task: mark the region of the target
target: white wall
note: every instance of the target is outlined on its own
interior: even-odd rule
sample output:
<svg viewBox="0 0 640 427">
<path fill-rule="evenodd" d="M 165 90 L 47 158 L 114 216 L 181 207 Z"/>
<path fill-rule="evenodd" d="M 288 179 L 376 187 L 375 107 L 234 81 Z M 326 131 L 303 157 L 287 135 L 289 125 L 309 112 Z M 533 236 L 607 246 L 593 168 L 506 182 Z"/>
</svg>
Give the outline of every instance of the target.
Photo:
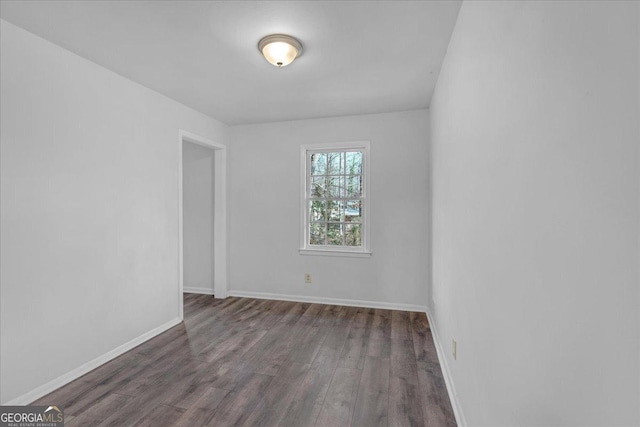
<svg viewBox="0 0 640 427">
<path fill-rule="evenodd" d="M 230 290 L 235 291 L 300 296 L 310 298 L 329 298 L 397 304 L 426 305 L 428 264 L 427 245 L 428 222 L 425 213 L 428 209 L 427 180 L 428 117 L 426 109 L 408 112 L 285 122 L 234 127 L 230 128 L 232 136 L 230 151 Z M 300 148 L 302 144 L 369 140 L 371 144 L 371 259 L 300 255 Z M 312 284 L 304 284 L 304 275 L 308 271 L 312 276 Z"/>
<path fill-rule="evenodd" d="M 151 330 L 178 318 L 178 189 L 179 127 L 221 142 L 225 139 L 225 127 L 213 120 L 1 20 L 1 242 L 1 402 L 9 402 Z"/>
<path fill-rule="evenodd" d="M 213 226 L 214 212 L 214 150 L 193 143 L 185 142 L 183 146 L 183 230 L 184 288 L 185 292 L 195 292 L 213 294 L 214 290 L 213 271 L 214 267 L 214 248 L 213 244 L 214 234 Z"/>
<path fill-rule="evenodd" d="M 639 424 L 638 238 L 639 234 L 638 23 L 637 2 L 464 2 L 431 105 L 433 220 L 433 317 L 466 421 L 469 426 L 630 426 Z M 458 358 L 454 361 L 450 355 L 450 337 L 458 339 Z"/>
</svg>

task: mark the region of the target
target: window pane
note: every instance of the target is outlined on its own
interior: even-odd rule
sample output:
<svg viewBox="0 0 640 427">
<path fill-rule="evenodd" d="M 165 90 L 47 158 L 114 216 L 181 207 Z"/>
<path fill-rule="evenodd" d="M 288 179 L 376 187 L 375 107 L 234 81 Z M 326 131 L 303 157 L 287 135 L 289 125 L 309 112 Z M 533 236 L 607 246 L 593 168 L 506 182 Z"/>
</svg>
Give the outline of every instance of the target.
<svg viewBox="0 0 640 427">
<path fill-rule="evenodd" d="M 330 200 L 327 203 L 328 208 L 327 211 L 328 217 L 328 221 L 339 222 L 344 220 L 344 204 L 342 201 Z"/>
<path fill-rule="evenodd" d="M 309 241 L 310 245 L 325 245 L 325 238 L 326 234 L 325 229 L 325 223 L 311 223 L 310 228 L 310 232 Z"/>
<path fill-rule="evenodd" d="M 359 197 L 361 194 L 361 178 L 360 174 L 355 176 L 350 176 L 346 177 L 346 192 L 345 197 Z"/>
<path fill-rule="evenodd" d="M 362 204 L 361 200 L 350 200 L 346 202 L 345 217 L 345 222 L 362 222 L 362 210 L 361 206 Z"/>
<path fill-rule="evenodd" d="M 326 197 L 327 195 L 326 181 L 326 177 L 322 176 L 312 176 L 311 179 L 310 193 L 311 197 Z"/>
<path fill-rule="evenodd" d="M 361 228 L 360 224 L 345 224 L 345 246 L 361 246 Z"/>
<path fill-rule="evenodd" d="M 326 221 L 327 212 L 326 205 L 327 202 L 318 200 L 310 201 L 311 204 L 310 209 L 310 221 Z"/>
<path fill-rule="evenodd" d="M 342 226 L 341 224 L 327 224 L 327 245 L 343 245 Z"/>
<path fill-rule="evenodd" d="M 322 175 L 326 173 L 327 157 L 326 153 L 311 153 L 311 175 Z"/>
<path fill-rule="evenodd" d="M 344 197 L 344 186 L 345 178 L 340 176 L 331 176 L 327 178 L 327 185 L 329 193 L 327 196 L 334 197 Z"/>
<path fill-rule="evenodd" d="M 351 175 L 357 175 L 362 174 L 362 152 L 345 152 L 346 158 L 346 169 L 345 173 Z"/>
<path fill-rule="evenodd" d="M 327 169 L 326 174 L 331 175 L 339 174 L 343 173 L 343 167 L 344 161 L 343 161 L 345 153 L 343 152 L 329 152 L 331 153 L 326 153 L 327 157 Z"/>
</svg>

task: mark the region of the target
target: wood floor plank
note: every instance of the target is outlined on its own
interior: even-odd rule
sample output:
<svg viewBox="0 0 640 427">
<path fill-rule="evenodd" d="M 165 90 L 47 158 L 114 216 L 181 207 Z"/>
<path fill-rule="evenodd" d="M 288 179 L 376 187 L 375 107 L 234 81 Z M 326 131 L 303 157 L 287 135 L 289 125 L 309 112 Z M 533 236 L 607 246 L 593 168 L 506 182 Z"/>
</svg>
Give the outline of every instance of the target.
<svg viewBox="0 0 640 427">
<path fill-rule="evenodd" d="M 132 359 L 125 364 L 114 371 L 100 370 L 102 376 L 95 373 L 92 380 L 81 379 L 87 386 L 77 393 L 71 398 L 67 400 L 62 400 L 65 409 L 65 413 L 76 416 L 82 413 L 87 409 L 91 407 L 109 394 L 118 390 L 133 381 L 145 372 L 145 365 L 138 359 Z"/>
<path fill-rule="evenodd" d="M 92 371 L 80 378 L 34 402 L 34 404 L 48 405 L 52 402 L 65 406 L 65 415 L 70 415 L 77 409 L 83 409 L 83 404 L 87 406 L 103 397 L 105 392 L 109 391 L 117 385 L 128 382 L 137 375 L 145 370 L 144 358 L 138 356 L 132 351 L 120 356 Z M 94 389 L 99 387 L 102 389 L 97 392 Z"/>
<path fill-rule="evenodd" d="M 369 339 L 367 354 L 369 356 L 381 358 L 389 358 L 391 350 L 391 323 L 392 313 L 390 310 L 374 309 L 374 316 Z"/>
<path fill-rule="evenodd" d="M 237 388 L 231 391 L 223 400 L 214 412 L 213 416 L 207 425 L 212 426 L 223 426 L 240 425 L 244 424 L 251 415 L 257 404 L 264 395 L 268 386 L 273 379 L 271 376 L 260 374 L 251 374 L 251 376 L 242 387 Z"/>
<path fill-rule="evenodd" d="M 265 336 L 268 331 L 260 329 L 261 330 L 243 330 L 245 331 L 236 330 L 235 333 L 230 335 L 226 340 L 218 342 L 207 351 L 200 354 L 199 356 L 208 362 L 212 362 L 216 360 L 220 360 L 224 358 L 229 359 L 233 359 L 240 358 Z"/>
<path fill-rule="evenodd" d="M 204 307 L 208 307 L 215 306 L 219 304 L 223 304 L 226 302 L 228 303 L 226 299 L 215 299 L 213 296 L 200 294 L 199 295 L 193 294 L 186 294 L 184 299 L 183 310 L 186 315 L 196 312 L 200 311 Z M 192 297 L 187 295 L 194 295 Z"/>
<path fill-rule="evenodd" d="M 340 355 L 344 347 L 347 338 L 351 329 L 351 323 L 357 312 L 356 308 L 348 307 L 343 307 L 332 320 L 327 322 L 329 326 L 327 335 L 322 344 L 320 351 L 325 352 L 336 352 Z"/>
<path fill-rule="evenodd" d="M 162 405 L 151 412 L 149 416 L 142 419 L 135 424 L 134 427 L 167 427 L 174 426 L 175 424 L 185 411 L 186 410 L 167 405 Z"/>
<path fill-rule="evenodd" d="M 192 401 L 197 400 L 197 394 L 202 388 L 198 386 L 198 376 L 200 372 L 200 366 L 196 360 L 186 360 L 188 356 L 174 358 L 175 363 L 149 377 L 144 377 L 141 381 L 144 385 L 118 412 L 101 424 L 107 426 L 132 425 L 148 417 L 152 417 L 154 408 L 165 406 L 169 402 L 186 407 Z"/>
<path fill-rule="evenodd" d="M 341 306 L 331 305 L 322 305 L 323 309 L 316 314 L 316 326 L 331 326 L 335 325 L 337 321 L 343 312 L 345 307 Z"/>
<path fill-rule="evenodd" d="M 413 354 L 413 340 L 392 339 L 390 374 L 389 395 L 389 424 L 396 426 L 416 427 L 425 425 L 425 420 L 423 415 L 421 398 L 417 372 L 417 366 L 415 358 Z"/>
<path fill-rule="evenodd" d="M 371 357 L 366 357 L 361 379 L 359 385 L 353 419 L 353 425 L 358 426 L 387 426 L 389 422 L 389 384 L 390 360 Z"/>
<path fill-rule="evenodd" d="M 202 381 L 202 375 L 206 368 L 206 364 L 197 359 L 193 359 L 183 362 L 178 362 L 172 370 L 176 373 L 177 381 L 170 376 L 162 376 L 162 382 L 171 384 L 162 403 L 185 410 L 192 406 L 199 397 L 209 388 L 209 384 Z"/>
<path fill-rule="evenodd" d="M 401 340 L 411 339 L 412 335 L 409 312 L 397 311 L 393 310 L 392 313 L 391 334 L 391 338 L 396 339 L 403 339 Z"/>
<path fill-rule="evenodd" d="M 316 322 L 320 317 L 320 316 L 324 311 L 327 306 L 323 304 L 312 303 L 303 314 L 303 317 L 312 317 Z"/>
<path fill-rule="evenodd" d="M 299 426 L 368 426 L 372 425 L 448 427 L 456 425 L 426 316 L 422 313 L 232 297 L 222 300 L 206 295 L 185 294 L 184 303 L 185 321 L 37 401 L 44 405 L 64 405 L 67 425 L 134 426 L 204 425 Z"/>
<path fill-rule="evenodd" d="M 298 344 L 293 347 L 289 357 L 289 361 L 307 364 L 312 363 L 323 344 L 330 328 L 331 327 L 313 324 L 306 327 L 302 326 L 298 336 L 295 341 Z"/>
<path fill-rule="evenodd" d="M 154 410 L 161 406 L 163 398 L 163 394 L 167 391 L 165 387 L 158 387 L 156 388 L 151 388 L 141 395 L 128 399 L 127 402 L 111 415 L 97 425 L 101 427 L 117 427 L 125 425 L 133 425 L 142 420 L 151 417 Z"/>
<path fill-rule="evenodd" d="M 410 313 L 410 320 L 412 327 L 412 337 L 414 344 L 414 349 L 416 360 L 419 362 L 434 363 L 439 363 L 436 349 L 426 315 L 423 313 Z"/>
<path fill-rule="evenodd" d="M 241 360 L 238 361 L 227 369 L 217 370 L 213 369 L 214 372 L 211 374 L 207 372 L 203 373 L 205 381 L 212 387 L 221 389 L 234 390 L 240 389 L 246 386 L 249 381 L 253 379 L 255 375 L 253 363 L 251 361 Z"/>
<path fill-rule="evenodd" d="M 363 369 L 364 364 L 368 349 L 369 336 L 374 316 L 373 309 L 359 309 L 355 317 L 352 322 L 350 331 L 346 341 L 344 347 L 340 360 L 340 367 Z"/>
<path fill-rule="evenodd" d="M 296 335 L 287 322 L 281 322 L 273 327 L 254 345 L 246 352 L 243 358 L 249 361 L 253 366 L 254 372 L 272 376 L 277 374 L 282 365 L 286 362 L 295 344 Z"/>
<path fill-rule="evenodd" d="M 425 425 L 431 427 L 453 427 L 457 425 L 451 404 L 446 391 L 446 386 L 439 365 L 433 364 L 422 364 L 418 366 L 418 372 L 419 394 L 422 401 L 422 409 L 425 420 Z"/>
<path fill-rule="evenodd" d="M 255 312 L 256 308 L 260 306 L 262 301 L 255 299 L 249 299 L 248 303 L 230 313 L 226 316 L 225 321 L 229 323 L 237 323 L 239 322 L 250 313 Z"/>
<path fill-rule="evenodd" d="M 211 388 L 207 388 L 197 400 L 176 421 L 174 425 L 177 427 L 191 427 L 206 426 L 214 416 L 215 411 L 225 398 L 230 392 L 229 390 Z"/>
<path fill-rule="evenodd" d="M 374 315 L 373 322 L 371 330 L 371 337 L 375 339 L 386 340 L 391 339 L 391 327 L 392 311 L 383 309 L 374 309 Z"/>
<path fill-rule="evenodd" d="M 277 301 L 270 305 L 268 310 L 263 313 L 263 315 L 249 323 L 248 327 L 254 327 L 259 324 L 262 328 L 269 329 L 279 323 L 282 319 L 296 304 L 295 302 L 287 301 Z"/>
<path fill-rule="evenodd" d="M 94 383 L 89 381 L 85 381 L 84 376 L 56 390 L 31 403 L 34 405 L 44 406 L 55 405 L 60 405 L 65 407 L 65 415 L 72 415 L 67 409 L 73 402 L 81 397 L 85 393 L 94 386 Z"/>
<path fill-rule="evenodd" d="M 280 322 L 284 323 L 288 325 L 295 325 L 304 313 L 312 305 L 308 303 L 295 303 L 291 309 L 283 316 Z"/>
<path fill-rule="evenodd" d="M 151 387 L 156 387 L 158 383 L 170 381 L 174 377 L 180 378 L 183 382 L 193 378 L 196 372 L 191 371 L 188 376 L 184 369 L 190 367 L 194 359 L 192 355 L 188 352 L 184 352 L 182 348 L 178 347 L 171 352 L 164 354 L 162 358 L 153 359 L 149 365 L 145 367 L 144 371 L 134 376 L 130 381 L 121 383 L 113 386 L 114 390 L 121 394 L 136 396 L 147 391 Z"/>
<path fill-rule="evenodd" d="M 294 398 L 299 385 L 302 383 L 309 368 L 309 364 L 292 363 L 282 367 L 278 374 L 269 384 L 265 390 L 264 395 L 257 404 L 251 415 L 246 421 L 246 425 L 255 426 L 277 426 L 285 415 L 287 410 Z"/>
<path fill-rule="evenodd" d="M 110 416 L 126 403 L 131 397 L 113 393 L 107 395 L 102 399 L 86 410 L 75 417 L 71 420 L 65 420 L 65 426 L 72 427 L 76 426 L 81 427 L 89 425 L 93 425 Z"/>
<path fill-rule="evenodd" d="M 455 418 L 451 404 L 446 393 L 446 387 L 439 363 L 435 346 L 427 317 L 424 313 L 411 313 L 410 318 L 415 358 L 416 362 L 419 396 L 422 402 L 421 407 L 424 418 L 424 425 L 433 427 L 448 426 L 456 426 Z"/>
<path fill-rule="evenodd" d="M 265 300 L 254 300 L 255 304 L 251 308 L 251 310 L 246 310 L 240 313 L 233 319 L 235 323 L 240 324 L 244 327 L 250 329 L 249 325 L 251 325 L 252 321 L 262 316 L 269 311 L 273 304 L 273 301 Z M 259 326 L 258 324 L 253 326 Z"/>
<path fill-rule="evenodd" d="M 287 426 L 313 426 L 322 408 L 333 374 L 338 362 L 338 352 L 325 351 L 319 354 L 311 366 L 302 382 L 298 388 L 295 395 L 282 420 L 282 425 Z"/>
<path fill-rule="evenodd" d="M 334 372 L 329 388 L 326 394 L 324 402 L 315 425 L 319 426 L 331 426 L 338 427 L 351 425 L 361 373 L 361 371 L 357 369 L 338 367 Z"/>
</svg>

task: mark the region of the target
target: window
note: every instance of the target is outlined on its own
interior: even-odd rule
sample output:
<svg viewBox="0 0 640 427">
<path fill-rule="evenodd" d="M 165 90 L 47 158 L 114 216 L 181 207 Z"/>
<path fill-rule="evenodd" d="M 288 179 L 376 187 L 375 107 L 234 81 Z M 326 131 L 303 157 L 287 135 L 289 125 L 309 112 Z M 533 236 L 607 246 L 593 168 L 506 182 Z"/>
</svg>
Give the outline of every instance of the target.
<svg viewBox="0 0 640 427">
<path fill-rule="evenodd" d="M 368 186 L 369 142 L 326 144 L 302 146 L 303 177 L 302 218 L 303 223 L 301 253 L 307 254 L 366 256 L 370 255 L 368 244 L 369 209 L 368 204 L 369 184 Z"/>
</svg>

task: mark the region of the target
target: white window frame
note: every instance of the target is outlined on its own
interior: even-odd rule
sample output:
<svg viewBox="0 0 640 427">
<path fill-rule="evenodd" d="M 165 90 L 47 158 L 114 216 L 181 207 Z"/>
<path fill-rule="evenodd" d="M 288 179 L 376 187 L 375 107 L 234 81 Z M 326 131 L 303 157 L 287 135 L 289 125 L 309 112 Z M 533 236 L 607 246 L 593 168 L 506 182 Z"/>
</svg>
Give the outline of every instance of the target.
<svg viewBox="0 0 640 427">
<path fill-rule="evenodd" d="M 301 222 L 300 245 L 299 254 L 306 255 L 361 257 L 371 257 L 370 242 L 370 225 L 371 221 L 370 208 L 370 141 L 356 141 L 354 142 L 347 142 L 312 144 L 301 145 Z M 307 179 L 310 173 L 310 159 L 309 152 L 323 152 L 344 151 L 347 150 L 359 150 L 363 152 L 363 188 L 361 197 L 363 205 L 363 212 L 361 230 L 361 246 L 356 247 L 325 245 L 309 245 L 309 239 L 309 205 L 310 195 L 308 194 L 309 188 Z"/>
</svg>

